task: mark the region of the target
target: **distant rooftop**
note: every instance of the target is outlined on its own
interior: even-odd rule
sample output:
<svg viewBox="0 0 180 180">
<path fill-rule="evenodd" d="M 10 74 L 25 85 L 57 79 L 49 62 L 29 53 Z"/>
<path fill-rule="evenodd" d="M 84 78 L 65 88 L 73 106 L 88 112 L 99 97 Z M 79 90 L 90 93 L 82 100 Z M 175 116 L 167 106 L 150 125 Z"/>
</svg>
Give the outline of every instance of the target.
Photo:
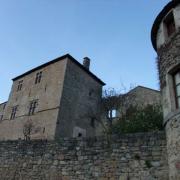
<svg viewBox="0 0 180 180">
<path fill-rule="evenodd" d="M 130 93 L 135 90 L 139 88 L 147 89 L 147 90 L 159 92 L 160 94 L 160 91 L 158 90 L 147 87 L 139 85 L 129 91 L 128 93 Z"/>
</svg>

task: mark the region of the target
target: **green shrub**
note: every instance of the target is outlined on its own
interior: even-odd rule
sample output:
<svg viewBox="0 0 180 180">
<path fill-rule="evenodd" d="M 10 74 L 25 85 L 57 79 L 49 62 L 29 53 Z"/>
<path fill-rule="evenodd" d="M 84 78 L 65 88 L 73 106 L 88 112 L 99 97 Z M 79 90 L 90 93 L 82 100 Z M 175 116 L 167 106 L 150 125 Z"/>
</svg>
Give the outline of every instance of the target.
<svg viewBox="0 0 180 180">
<path fill-rule="evenodd" d="M 163 120 L 162 107 L 159 105 L 148 105 L 145 107 L 130 107 L 123 116 L 119 118 L 116 123 L 113 124 L 112 129 L 111 128 L 112 133 L 128 133 L 145 132 L 154 131 L 163 130 Z"/>
</svg>

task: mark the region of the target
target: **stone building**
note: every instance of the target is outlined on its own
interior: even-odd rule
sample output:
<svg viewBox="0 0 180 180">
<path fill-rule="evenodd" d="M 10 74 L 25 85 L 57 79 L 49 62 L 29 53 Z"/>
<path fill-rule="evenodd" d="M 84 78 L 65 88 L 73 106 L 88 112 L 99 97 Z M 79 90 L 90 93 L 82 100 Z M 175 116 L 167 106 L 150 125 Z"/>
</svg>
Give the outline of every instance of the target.
<svg viewBox="0 0 180 180">
<path fill-rule="evenodd" d="M 127 93 L 127 96 L 132 96 L 132 100 L 130 97 L 131 103 L 130 101 L 131 106 L 133 104 L 139 106 L 143 106 L 143 107 L 148 105 L 161 104 L 161 100 L 160 91 L 146 87 L 142 86 L 141 87 L 140 85 L 136 87 L 131 90 Z"/>
<path fill-rule="evenodd" d="M 99 105 L 101 98 L 103 82 L 92 73 L 89 71 L 90 59 L 86 57 L 82 65 L 71 56 L 68 54 L 37 67 L 13 79 L 13 83 L 9 97 L 8 102 L 0 104 L 0 140 L 7 140 L 24 139 L 25 127 L 30 126 L 31 127 L 31 139 L 55 139 L 60 137 L 95 136 L 95 122 L 93 118 L 90 117 L 90 111 L 99 116 Z"/>
<path fill-rule="evenodd" d="M 180 180 L 180 0 L 173 0 L 166 5 L 159 14 L 155 20 L 152 28 L 151 37 L 153 46 L 158 56 L 157 60 L 158 62 L 159 76 L 161 88 L 163 109 L 164 115 L 164 125 L 166 130 L 167 142 L 167 148 L 169 168 L 169 180 Z"/>
</svg>

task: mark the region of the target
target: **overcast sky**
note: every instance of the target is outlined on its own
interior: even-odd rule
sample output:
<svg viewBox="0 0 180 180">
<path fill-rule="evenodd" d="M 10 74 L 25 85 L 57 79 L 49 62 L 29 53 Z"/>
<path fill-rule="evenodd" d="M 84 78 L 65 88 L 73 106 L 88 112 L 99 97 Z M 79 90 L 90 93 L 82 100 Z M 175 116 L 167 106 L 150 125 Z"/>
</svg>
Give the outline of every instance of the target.
<svg viewBox="0 0 180 180">
<path fill-rule="evenodd" d="M 141 85 L 157 89 L 159 89 L 157 72 L 155 60 L 156 54 L 152 47 L 150 39 L 150 33 L 153 22 L 156 16 L 160 11 L 169 1 L 167 0 L 76 0 L 0 0 L 0 67 L 0 102 L 6 101 L 10 92 L 12 83 L 11 79 L 33 68 L 53 59 L 63 55 L 69 53 L 81 63 L 84 56 L 88 56 L 91 60 L 91 71 L 104 81 L 108 85 L 105 87 L 113 87 L 119 90 L 122 83 L 128 88 L 130 84 Z"/>
</svg>

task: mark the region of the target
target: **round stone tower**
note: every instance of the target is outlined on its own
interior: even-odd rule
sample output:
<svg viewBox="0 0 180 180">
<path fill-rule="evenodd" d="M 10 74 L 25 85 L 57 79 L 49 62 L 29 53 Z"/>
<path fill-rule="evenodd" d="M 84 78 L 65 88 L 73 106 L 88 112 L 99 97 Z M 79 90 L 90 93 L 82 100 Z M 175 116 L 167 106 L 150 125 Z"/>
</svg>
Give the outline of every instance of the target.
<svg viewBox="0 0 180 180">
<path fill-rule="evenodd" d="M 162 96 L 163 111 L 164 117 L 164 124 L 166 132 L 167 142 L 167 146 L 169 169 L 169 180 L 180 180 L 180 0 L 173 0 L 166 5 L 162 10 L 155 20 L 152 28 L 151 37 L 152 43 L 154 48 L 157 53 L 157 63 L 158 67 L 160 84 Z"/>
</svg>

